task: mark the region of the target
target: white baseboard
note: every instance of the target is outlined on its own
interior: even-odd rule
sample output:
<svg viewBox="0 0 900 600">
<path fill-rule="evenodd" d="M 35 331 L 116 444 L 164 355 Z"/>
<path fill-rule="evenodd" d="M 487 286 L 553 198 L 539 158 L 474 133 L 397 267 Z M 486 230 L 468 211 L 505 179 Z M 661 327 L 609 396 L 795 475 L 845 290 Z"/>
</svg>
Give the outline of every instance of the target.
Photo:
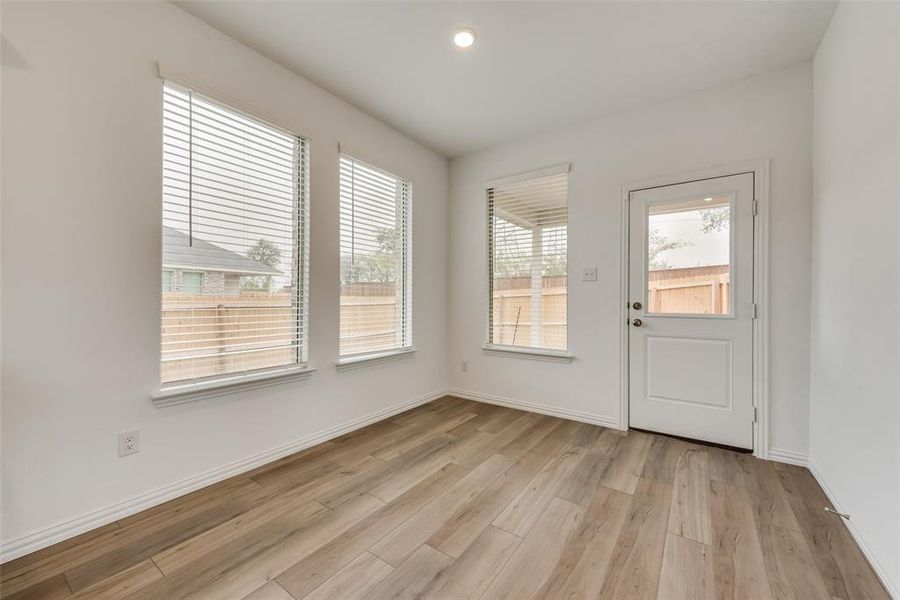
<svg viewBox="0 0 900 600">
<path fill-rule="evenodd" d="M 163 487 L 143 493 L 129 499 L 98 510 L 0 544 L 0 564 L 14 559 L 131 515 L 273 461 L 363 427 L 447 395 L 447 390 L 442 389 L 352 420 L 235 462 L 199 474 Z"/>
<path fill-rule="evenodd" d="M 475 401 L 484 402 L 557 417 L 615 429 L 623 429 L 618 419 L 606 416 L 560 408 L 548 405 L 518 400 L 451 387 L 447 390 L 448 394 Z M 767 459 L 775 461 L 800 466 L 807 467 L 809 462 L 807 455 L 799 452 L 772 448 L 768 450 Z"/>
<path fill-rule="evenodd" d="M 767 459 L 778 462 L 804 467 L 808 467 L 809 463 L 808 455 L 793 451 L 774 448 L 770 448 L 767 455 Z"/>
<path fill-rule="evenodd" d="M 889 595 L 896 600 L 900 600 L 900 591 L 888 577 L 888 572 L 879 562 L 875 557 L 867 545 L 858 529 L 851 520 L 843 520 L 852 537 L 871 566 Z M 835 509 L 840 512 L 846 512 L 828 485 L 821 471 L 817 469 L 814 463 L 810 462 L 808 468 L 824 492 Z"/>
<path fill-rule="evenodd" d="M 618 419 L 579 411 L 575 411 L 542 404 L 512 399 L 455 388 L 451 388 L 446 392 L 451 395 L 466 399 L 513 408 L 586 423 L 616 429 L 622 429 Z"/>
</svg>

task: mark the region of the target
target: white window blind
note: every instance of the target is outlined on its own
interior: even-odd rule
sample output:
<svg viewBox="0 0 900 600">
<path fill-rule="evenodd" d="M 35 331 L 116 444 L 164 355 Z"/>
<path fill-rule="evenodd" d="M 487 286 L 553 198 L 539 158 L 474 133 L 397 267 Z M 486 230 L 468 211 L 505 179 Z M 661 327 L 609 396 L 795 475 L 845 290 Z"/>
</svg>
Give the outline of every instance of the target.
<svg viewBox="0 0 900 600">
<path fill-rule="evenodd" d="M 163 139 L 163 234 L 162 263 L 164 278 L 162 304 L 161 380 L 167 383 L 305 363 L 307 330 L 308 146 L 306 139 L 269 125 L 168 82 L 164 85 Z"/>
<path fill-rule="evenodd" d="M 488 187 L 489 323 L 488 344 L 558 350 L 567 350 L 567 173 L 562 173 Z"/>
<path fill-rule="evenodd" d="M 411 347 L 411 187 L 410 182 L 342 154 L 340 160 L 340 249 L 341 271 L 340 316 L 340 353 L 342 357 Z"/>
</svg>

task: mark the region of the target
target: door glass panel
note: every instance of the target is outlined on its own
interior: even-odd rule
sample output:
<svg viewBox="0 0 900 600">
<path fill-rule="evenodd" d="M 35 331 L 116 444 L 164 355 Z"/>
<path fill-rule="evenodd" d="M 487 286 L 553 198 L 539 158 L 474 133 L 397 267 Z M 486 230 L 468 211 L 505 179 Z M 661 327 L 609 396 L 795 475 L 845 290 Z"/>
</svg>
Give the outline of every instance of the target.
<svg viewBox="0 0 900 600">
<path fill-rule="evenodd" d="M 647 312 L 658 314 L 686 314 L 727 315 L 731 313 L 731 196 L 716 196 L 653 204 L 648 207 L 647 226 Z"/>
</svg>

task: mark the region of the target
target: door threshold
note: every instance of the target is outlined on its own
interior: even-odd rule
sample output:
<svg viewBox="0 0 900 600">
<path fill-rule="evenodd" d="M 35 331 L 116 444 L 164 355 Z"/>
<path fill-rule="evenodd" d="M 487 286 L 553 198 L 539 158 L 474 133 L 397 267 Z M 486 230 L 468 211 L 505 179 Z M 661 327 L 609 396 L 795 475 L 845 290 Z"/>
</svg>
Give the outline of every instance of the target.
<svg viewBox="0 0 900 600">
<path fill-rule="evenodd" d="M 631 427 L 628 429 L 631 430 L 656 435 L 705 446 L 717 448 L 745 454 L 752 454 L 754 450 L 734 446 L 701 440 L 666 433 Z"/>
</svg>

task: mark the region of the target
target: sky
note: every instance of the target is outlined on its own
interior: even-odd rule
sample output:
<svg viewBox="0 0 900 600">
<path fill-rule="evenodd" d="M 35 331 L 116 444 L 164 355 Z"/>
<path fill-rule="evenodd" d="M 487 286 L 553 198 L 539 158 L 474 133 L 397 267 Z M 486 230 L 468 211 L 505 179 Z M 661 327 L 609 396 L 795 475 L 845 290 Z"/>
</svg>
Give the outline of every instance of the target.
<svg viewBox="0 0 900 600">
<path fill-rule="evenodd" d="M 682 241 L 686 243 L 684 246 L 663 252 L 658 256 L 674 268 L 683 268 L 714 265 L 729 264 L 729 233 L 727 225 L 720 231 L 705 233 L 701 229 L 701 210 L 690 210 L 688 211 L 650 215 L 649 220 L 650 227 L 657 230 L 668 238 L 668 241 Z"/>
</svg>

